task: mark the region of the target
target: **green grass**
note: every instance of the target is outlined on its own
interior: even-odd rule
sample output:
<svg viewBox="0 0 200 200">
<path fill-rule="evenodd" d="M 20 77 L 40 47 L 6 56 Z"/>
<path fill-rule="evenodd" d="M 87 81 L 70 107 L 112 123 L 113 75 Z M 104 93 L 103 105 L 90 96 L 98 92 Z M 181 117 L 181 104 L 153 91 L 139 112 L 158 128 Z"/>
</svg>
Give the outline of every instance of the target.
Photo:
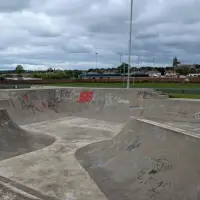
<svg viewBox="0 0 200 200">
<path fill-rule="evenodd" d="M 168 94 L 170 98 L 178 98 L 193 99 L 200 99 L 200 94 L 178 94 L 170 93 Z"/>
<path fill-rule="evenodd" d="M 135 83 L 134 87 L 132 83 L 130 83 L 130 87 L 143 88 L 183 88 L 200 89 L 200 84 L 190 83 L 183 83 L 185 84 L 177 83 Z M 54 86 L 72 87 L 95 87 L 112 88 L 121 88 L 123 87 L 123 83 L 58 83 L 54 84 L 48 84 Z M 125 82 L 125 86 L 126 88 L 126 84 Z"/>
<path fill-rule="evenodd" d="M 162 87 L 164 92 L 164 93 L 168 94 L 170 98 L 181 98 L 196 99 L 200 99 L 200 84 L 198 83 L 182 83 L 184 84 L 178 83 L 135 83 L 135 85 L 134 86 L 132 82 L 130 85 L 131 88 L 135 87 L 136 88 L 153 88 L 157 89 L 159 88 L 162 92 Z M 55 84 L 49 84 L 53 86 L 72 87 L 91 87 L 114 88 L 121 88 L 123 87 L 123 83 L 59 83 Z M 172 93 L 167 93 L 167 88 L 176 88 L 177 90 L 176 92 L 176 90 Z M 177 89 L 187 89 L 184 91 L 187 91 L 186 93 L 178 93 L 181 92 Z M 191 91 L 194 93 L 192 94 L 187 94 L 188 91 Z M 126 83 L 124 85 L 126 88 Z"/>
</svg>

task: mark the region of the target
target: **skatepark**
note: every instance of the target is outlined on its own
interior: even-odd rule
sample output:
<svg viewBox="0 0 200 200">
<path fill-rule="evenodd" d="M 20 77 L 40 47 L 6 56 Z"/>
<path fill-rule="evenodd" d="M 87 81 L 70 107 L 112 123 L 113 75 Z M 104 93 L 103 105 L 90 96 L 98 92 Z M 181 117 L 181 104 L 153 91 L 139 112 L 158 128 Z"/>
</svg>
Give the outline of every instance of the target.
<svg viewBox="0 0 200 200">
<path fill-rule="evenodd" d="M 136 200 L 196 200 L 200 199 L 200 138 L 200 112 L 199 101 L 170 99 L 163 95 L 151 89 L 113 89 L 69 88 L 33 88 L 31 89 L 1 90 L 0 97 L 0 198 L 15 200 L 22 199 L 27 200 L 34 199 L 49 200 Z"/>
</svg>

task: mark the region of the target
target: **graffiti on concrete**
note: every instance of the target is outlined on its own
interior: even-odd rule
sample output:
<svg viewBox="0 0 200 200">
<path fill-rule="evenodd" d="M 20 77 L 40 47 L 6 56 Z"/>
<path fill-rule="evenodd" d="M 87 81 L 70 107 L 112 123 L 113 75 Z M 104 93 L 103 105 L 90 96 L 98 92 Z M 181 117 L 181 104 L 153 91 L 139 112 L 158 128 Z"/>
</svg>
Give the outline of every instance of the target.
<svg viewBox="0 0 200 200">
<path fill-rule="evenodd" d="M 170 188 L 171 190 L 171 182 L 165 181 L 160 181 L 156 179 L 151 177 L 148 181 L 152 186 L 148 191 L 148 195 L 150 198 L 155 200 L 156 199 L 160 199 L 161 197 L 160 193 L 165 190 L 168 191 Z"/>
<path fill-rule="evenodd" d="M 140 184 L 143 184 L 148 185 L 148 190 L 146 194 L 148 195 L 150 199 L 158 199 L 160 198 L 160 194 L 162 191 L 171 189 L 171 182 L 169 181 L 165 181 L 157 179 L 159 178 L 155 178 L 155 177 L 156 174 L 170 171 L 172 169 L 172 165 L 170 165 L 167 159 L 163 158 L 153 158 L 151 159 L 152 167 L 150 168 L 142 169 L 137 175 L 137 179 Z"/>
<path fill-rule="evenodd" d="M 91 104 L 96 105 L 96 111 L 99 112 L 103 110 L 104 108 L 112 106 L 118 104 L 129 104 L 130 102 L 129 100 L 123 99 L 120 97 L 112 95 L 114 94 L 108 93 L 108 94 L 104 96 L 99 94 L 94 93 L 93 98 L 91 102 Z"/>
<path fill-rule="evenodd" d="M 64 89 L 62 90 L 52 90 L 48 91 L 46 95 L 43 97 L 39 97 L 35 91 L 32 91 L 26 92 L 21 96 L 19 98 L 20 101 L 23 109 L 27 109 L 31 111 L 34 115 L 36 112 L 36 111 L 41 112 L 45 111 L 48 108 L 54 110 L 55 112 L 59 112 L 59 105 L 63 102 L 72 99 L 72 90 L 70 89 Z"/>
<path fill-rule="evenodd" d="M 134 144 L 129 145 L 127 149 L 125 150 L 128 151 L 132 151 L 137 148 L 141 145 L 141 141 L 139 136 L 138 136 L 133 143 Z"/>
<path fill-rule="evenodd" d="M 110 93 L 109 92 L 107 96 L 106 94 L 105 105 L 105 107 L 110 106 L 117 104 L 129 104 L 130 103 L 129 100 L 124 99 L 120 98 L 122 97 L 114 96 Z"/>
<path fill-rule="evenodd" d="M 141 89 L 142 90 L 138 90 L 136 94 L 138 98 L 139 97 L 142 97 L 142 99 L 148 99 L 153 97 L 154 95 L 155 97 L 155 92 L 150 91 L 146 91 Z"/>
<path fill-rule="evenodd" d="M 152 158 L 152 170 L 157 171 L 157 173 L 160 172 L 166 172 L 172 169 L 172 165 L 170 165 L 168 164 L 168 160 L 164 158 L 158 158 L 160 159 Z"/>
<path fill-rule="evenodd" d="M 86 92 L 81 92 L 78 100 L 79 103 L 87 103 L 92 102 L 93 98 L 93 92 L 91 91 L 84 91 Z"/>
<path fill-rule="evenodd" d="M 72 193 L 68 193 L 64 196 L 66 196 L 66 200 L 76 200 L 76 198 L 74 194 Z"/>
<path fill-rule="evenodd" d="M 49 91 L 47 101 L 46 99 L 49 108 L 58 113 L 59 111 L 59 107 L 62 107 L 62 103 L 68 100 L 71 100 L 72 98 L 72 89 L 59 89 L 57 90 L 53 90 Z"/>
<path fill-rule="evenodd" d="M 196 119 L 200 119 L 200 112 L 198 112 L 194 114 L 194 116 Z"/>
<path fill-rule="evenodd" d="M 22 109 L 26 109 L 31 110 L 31 111 L 34 115 L 36 112 L 36 111 L 43 112 L 47 107 L 47 105 L 45 101 L 38 100 L 36 96 L 33 92 L 28 92 L 26 93 L 19 98 L 20 101 L 22 106 Z"/>
<path fill-rule="evenodd" d="M 84 91 L 79 94 L 78 103 L 89 103 L 90 105 L 94 105 L 96 108 L 96 112 L 100 112 L 101 111 L 105 108 L 116 104 L 129 104 L 129 100 L 122 99 L 121 97 L 114 96 L 110 93 L 109 93 L 106 95 L 101 95 L 101 94 L 90 91 Z"/>
</svg>

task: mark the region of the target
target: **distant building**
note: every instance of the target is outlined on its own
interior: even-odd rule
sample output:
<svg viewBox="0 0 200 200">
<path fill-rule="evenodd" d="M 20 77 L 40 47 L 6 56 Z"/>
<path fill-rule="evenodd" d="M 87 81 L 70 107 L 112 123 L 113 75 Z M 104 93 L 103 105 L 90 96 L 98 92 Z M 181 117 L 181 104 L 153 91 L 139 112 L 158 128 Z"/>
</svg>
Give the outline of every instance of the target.
<svg viewBox="0 0 200 200">
<path fill-rule="evenodd" d="M 150 77 L 161 77 L 161 73 L 157 71 L 149 71 L 147 72 L 149 76 Z"/>
<path fill-rule="evenodd" d="M 200 73 L 196 73 L 192 74 L 189 74 L 186 76 L 191 77 L 200 77 Z"/>
<path fill-rule="evenodd" d="M 117 79 L 122 78 L 122 75 L 121 74 L 113 73 L 84 73 L 86 74 L 82 74 L 81 73 L 80 78 L 87 79 Z"/>
<path fill-rule="evenodd" d="M 165 77 L 178 77 L 179 74 L 175 72 L 177 71 L 172 70 L 170 70 L 165 73 Z"/>
</svg>

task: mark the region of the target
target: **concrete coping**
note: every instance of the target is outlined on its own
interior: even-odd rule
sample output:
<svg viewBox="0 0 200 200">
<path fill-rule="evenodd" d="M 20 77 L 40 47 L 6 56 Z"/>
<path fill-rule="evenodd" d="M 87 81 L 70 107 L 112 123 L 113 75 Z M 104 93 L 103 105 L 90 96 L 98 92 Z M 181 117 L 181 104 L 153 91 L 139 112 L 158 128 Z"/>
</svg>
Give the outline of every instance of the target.
<svg viewBox="0 0 200 200">
<path fill-rule="evenodd" d="M 192 134 L 191 132 L 178 128 L 173 127 L 163 124 L 153 121 L 145 119 L 138 118 L 133 116 L 132 116 L 129 118 L 134 119 L 138 121 L 144 122 L 148 124 L 156 126 L 162 128 L 166 130 L 168 130 L 178 133 L 176 134 L 180 134 L 195 138 L 200 139 L 200 136 Z"/>
</svg>

